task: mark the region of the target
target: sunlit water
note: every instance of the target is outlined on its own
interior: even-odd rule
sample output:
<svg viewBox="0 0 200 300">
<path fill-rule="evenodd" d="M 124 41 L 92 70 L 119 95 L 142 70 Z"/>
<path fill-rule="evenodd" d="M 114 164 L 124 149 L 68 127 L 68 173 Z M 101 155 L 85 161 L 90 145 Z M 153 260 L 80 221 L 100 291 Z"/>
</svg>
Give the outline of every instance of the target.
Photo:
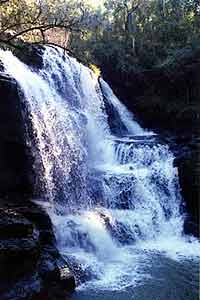
<svg viewBox="0 0 200 300">
<path fill-rule="evenodd" d="M 75 274 L 78 288 L 72 299 L 105 299 L 166 300 L 170 299 L 196 300 L 198 291 L 198 268 L 200 248 L 198 241 L 191 237 L 184 236 L 183 231 L 184 216 L 183 211 L 183 199 L 181 198 L 177 170 L 173 165 L 174 157 L 167 145 L 163 145 L 152 133 L 142 129 L 125 107 L 115 96 L 109 86 L 101 78 L 100 82 L 90 70 L 57 49 L 46 48 L 43 59 L 44 65 L 42 69 L 36 72 L 21 62 L 9 52 L 0 51 L 0 58 L 3 62 L 7 73 L 14 77 L 18 83 L 32 126 L 33 135 L 27 134 L 27 142 L 32 149 L 35 160 L 35 166 L 43 183 L 42 190 L 50 206 L 48 211 L 54 225 L 58 247 Z M 108 108 L 114 114 L 108 117 Z M 119 124 L 119 130 L 115 127 Z"/>
</svg>

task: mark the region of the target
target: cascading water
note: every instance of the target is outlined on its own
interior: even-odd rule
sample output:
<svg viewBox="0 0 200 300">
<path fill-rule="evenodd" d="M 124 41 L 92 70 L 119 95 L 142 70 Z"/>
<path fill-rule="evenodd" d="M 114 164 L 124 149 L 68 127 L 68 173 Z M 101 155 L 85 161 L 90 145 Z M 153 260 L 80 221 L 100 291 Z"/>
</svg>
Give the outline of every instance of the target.
<svg viewBox="0 0 200 300">
<path fill-rule="evenodd" d="M 16 79 L 23 94 L 31 120 L 38 151 L 36 158 L 36 164 L 41 166 L 40 171 L 43 177 L 47 199 L 52 204 L 49 213 L 54 224 L 59 249 L 67 259 L 71 267 L 75 272 L 78 284 L 83 288 L 94 288 L 115 290 L 136 284 L 145 276 L 144 266 L 148 256 L 146 251 L 156 251 L 167 252 L 174 256 L 177 252 L 185 251 L 187 244 L 182 234 L 184 220 L 180 210 L 182 200 L 180 195 L 177 170 L 173 165 L 174 158 L 167 145 L 163 145 L 154 135 L 145 131 L 134 121 L 133 117 L 114 95 L 111 89 L 102 79 L 98 79 L 91 71 L 58 49 L 46 48 L 43 58 L 44 65 L 42 69 L 36 72 L 21 62 L 9 52 L 0 51 L 0 59 L 4 62 L 5 71 Z M 116 112 L 115 116 L 123 129 L 116 134 L 112 129 L 106 107 L 108 105 Z M 190 244 L 190 255 L 196 255 L 196 241 L 194 241 L 195 246 Z M 27 137 L 28 143 L 32 143 L 31 139 Z"/>
</svg>

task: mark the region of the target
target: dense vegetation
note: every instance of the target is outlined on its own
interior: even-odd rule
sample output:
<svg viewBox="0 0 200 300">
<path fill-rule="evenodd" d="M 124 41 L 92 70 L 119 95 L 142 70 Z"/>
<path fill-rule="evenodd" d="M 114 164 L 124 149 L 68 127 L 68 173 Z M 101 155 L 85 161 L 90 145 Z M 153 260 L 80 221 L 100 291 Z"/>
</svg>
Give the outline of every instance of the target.
<svg viewBox="0 0 200 300">
<path fill-rule="evenodd" d="M 94 62 L 98 64 L 107 61 L 113 61 L 120 72 L 128 72 L 138 64 L 142 67 L 148 68 L 163 61 L 167 57 L 172 55 L 177 49 L 197 43 L 200 36 L 200 0 L 105 0 L 93 1 L 81 0 L 77 1 L 61 0 L 40 0 L 36 1 L 30 0 L 0 0 L 0 43 L 14 44 L 16 38 L 22 38 L 31 42 L 44 43 L 52 42 L 71 49 L 84 60 L 90 63 Z"/>
<path fill-rule="evenodd" d="M 197 43 L 200 36 L 200 4 L 199 0 L 190 1 L 186 0 L 153 0 L 149 1 L 145 0 L 132 1 L 128 0 L 108 0 L 104 2 L 104 6 L 99 6 L 93 17 L 93 22 L 83 37 L 78 33 L 72 35 L 70 46 L 78 52 L 82 56 L 90 61 L 94 61 L 100 64 L 107 61 L 112 62 L 120 72 L 130 72 L 130 69 L 135 68 L 138 63 L 141 67 L 148 68 L 162 62 L 167 57 L 173 55 L 174 51 L 186 46 L 190 46 L 196 42 Z"/>
</svg>

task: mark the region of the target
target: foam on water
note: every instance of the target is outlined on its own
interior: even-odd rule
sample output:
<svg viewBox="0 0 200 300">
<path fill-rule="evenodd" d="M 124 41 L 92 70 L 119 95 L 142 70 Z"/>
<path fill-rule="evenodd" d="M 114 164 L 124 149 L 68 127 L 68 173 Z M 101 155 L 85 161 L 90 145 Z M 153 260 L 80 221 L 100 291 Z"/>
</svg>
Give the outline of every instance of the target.
<svg viewBox="0 0 200 300">
<path fill-rule="evenodd" d="M 19 60 L 10 52 L 0 50 L 0 58 L 3 62 L 6 72 L 17 80 L 32 126 L 33 134 L 27 136 L 27 143 L 32 147 L 35 160 L 35 166 L 44 184 L 44 190 L 47 200 L 51 205 L 46 207 L 54 225 L 59 249 L 67 259 L 76 276 L 80 288 L 92 288 L 116 290 L 139 283 L 150 275 L 145 272 L 145 266 L 148 262 L 150 253 L 169 255 L 174 259 L 189 257 L 196 259 L 199 253 L 199 243 L 194 239 L 189 239 L 183 235 L 184 216 L 181 212 L 182 199 L 180 193 L 177 170 L 173 165 L 174 156 L 169 150 L 168 146 L 152 140 L 149 133 L 142 129 L 125 107 L 116 97 L 108 85 L 101 79 L 99 84 L 98 78 L 89 69 L 58 49 L 47 48 L 44 53 L 43 60 L 44 64 L 42 70 L 34 71 Z M 115 136 L 111 130 L 105 105 L 105 101 L 114 108 L 123 127 L 124 136 L 120 135 L 121 131 Z"/>
</svg>

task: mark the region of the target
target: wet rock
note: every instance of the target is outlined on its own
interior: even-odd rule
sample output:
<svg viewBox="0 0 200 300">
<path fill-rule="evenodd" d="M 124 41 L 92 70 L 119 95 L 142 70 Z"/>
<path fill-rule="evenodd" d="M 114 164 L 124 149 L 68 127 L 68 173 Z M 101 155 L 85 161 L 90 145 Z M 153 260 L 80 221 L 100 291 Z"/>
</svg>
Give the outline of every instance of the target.
<svg viewBox="0 0 200 300">
<path fill-rule="evenodd" d="M 185 225 L 185 231 L 188 233 L 196 235 L 194 236 L 199 236 L 199 212 L 200 206 L 199 208 L 200 191 L 199 186 L 200 188 L 200 143 L 196 144 L 197 149 L 191 151 L 191 155 L 187 159 L 182 158 L 177 161 L 177 164 L 179 172 L 179 177 L 181 189 L 182 194 L 185 201 L 187 215 Z"/>
<path fill-rule="evenodd" d="M 32 202 L 30 207 L 20 207 L 15 209 L 19 212 L 24 216 L 30 221 L 32 222 L 37 229 L 39 233 L 39 239 L 41 251 L 41 255 L 39 263 L 39 268 L 38 272 L 45 282 L 56 281 L 59 285 L 64 281 L 66 285 L 66 289 L 75 289 L 72 283 L 73 279 L 73 276 L 69 269 L 68 265 L 66 263 L 61 257 L 56 247 L 56 241 L 51 221 L 47 213 L 39 206 L 33 203 Z M 66 276 L 64 276 L 63 270 L 65 270 Z"/>
<path fill-rule="evenodd" d="M 0 241 L 0 267 L 1 265 L 0 274 L 0 282 L 11 281 L 16 281 L 20 276 L 24 276 L 29 274 L 34 271 L 39 258 L 40 252 L 40 248 L 37 239 L 33 238 L 27 238 L 23 239 L 22 238 L 18 239 L 12 239 L 4 240 L 6 239 Z"/>
<path fill-rule="evenodd" d="M 69 258 L 68 256 L 68 261 L 71 269 L 72 269 L 74 274 L 75 274 L 76 279 L 76 283 L 79 284 L 86 282 L 92 279 L 96 279 L 98 278 L 96 274 L 94 274 L 94 271 L 90 268 L 92 267 L 85 266 L 80 263 L 75 257 L 71 256 Z"/>
<path fill-rule="evenodd" d="M 192 234 L 193 235 L 196 237 L 199 237 L 199 224 L 196 219 L 195 221 L 194 218 L 188 215 L 187 215 L 185 219 L 184 226 L 184 233 L 190 235 Z"/>
<path fill-rule="evenodd" d="M 0 286 L 0 290 L 1 300 L 11 300 L 9 299 L 16 300 L 28 300 L 33 299 L 33 300 L 37 299 L 38 300 L 38 296 L 40 295 L 41 291 L 41 282 L 39 277 L 37 273 L 33 274 L 35 275 L 27 275 L 23 278 L 21 278 L 21 280 L 11 284 L 10 282 L 7 283 L 7 287 L 5 284 L 3 287 L 1 283 Z M 47 297 L 46 299 L 42 299 L 44 300 L 48 299 Z"/>
<path fill-rule="evenodd" d="M 2 62 L 0 60 L 0 72 L 4 72 L 4 67 Z"/>
<path fill-rule="evenodd" d="M 32 235 L 34 230 L 34 225 L 21 215 L 20 215 L 13 210 L 10 209 L 6 210 L 0 209 L 0 239 L 19 238 L 24 238 Z"/>
<path fill-rule="evenodd" d="M 43 60 L 44 46 L 40 45 L 35 45 L 27 43 L 19 39 L 15 41 L 15 44 L 17 47 L 13 49 L 12 47 L 11 51 L 15 52 L 14 53 L 21 61 L 30 66 L 33 68 L 39 69 L 42 68 L 43 64 Z"/>
<path fill-rule="evenodd" d="M 113 238 L 117 240 L 120 244 L 134 244 L 136 240 L 136 237 L 141 235 L 141 233 L 138 225 L 136 223 L 133 229 L 129 228 L 126 224 L 126 226 L 121 222 L 115 220 L 114 223 L 110 221 L 110 218 L 103 213 L 99 212 L 100 217 L 104 220 L 106 226 L 110 233 Z"/>
<path fill-rule="evenodd" d="M 75 278 L 72 273 L 72 272 L 64 259 L 60 256 L 58 252 L 55 258 L 55 254 L 57 253 L 53 252 L 49 253 L 49 249 L 47 252 L 43 252 L 39 267 L 39 273 L 41 277 L 43 280 L 43 286 L 42 293 L 48 291 L 48 289 L 52 293 L 59 292 L 57 291 L 69 292 L 74 290 L 75 288 Z"/>
<path fill-rule="evenodd" d="M 112 103 L 108 100 L 110 96 L 107 91 L 108 90 L 104 88 L 104 84 L 101 79 L 100 81 L 99 79 L 99 83 L 101 87 L 101 91 L 104 99 L 105 109 L 108 116 L 108 122 L 112 132 L 115 135 L 124 135 L 128 134 L 127 128 L 126 127 L 123 123 L 120 117 L 119 113 Z"/>
<path fill-rule="evenodd" d="M 71 291 L 75 289 L 75 279 L 69 267 L 64 260 L 65 259 L 59 258 L 58 258 L 56 262 L 56 268 L 55 268 L 58 278 L 59 285 L 63 288 L 66 288 L 67 285 L 69 291 L 70 289 Z"/>
<path fill-rule="evenodd" d="M 19 278 L 26 275 L 31 274 L 35 269 L 37 265 L 40 255 L 39 233 L 33 223 L 32 223 L 23 216 L 15 211 L 14 209 L 2 207 L 0 209 L 0 283 L 5 285 L 9 282 L 15 282 Z"/>
<path fill-rule="evenodd" d="M 33 183 L 31 180 L 32 169 L 30 161 L 30 154 L 28 153 L 28 149 L 26 145 L 26 128 L 23 116 L 23 107 L 16 81 L 7 74 L 0 72 L 0 99 L 1 97 L 0 106 L 0 194 L 4 194 L 15 192 L 29 193 L 33 191 Z"/>
<path fill-rule="evenodd" d="M 75 290 L 75 279 L 65 260 L 63 260 L 56 247 L 55 237 L 50 219 L 46 212 L 38 205 L 26 199 L 17 199 L 14 201 L 10 199 L 0 201 L 0 214 L 2 217 L 0 224 L 0 233 L 2 233 L 2 238 L 0 242 L 0 299 L 13 300 L 30 299 L 39 299 L 47 292 L 50 300 L 50 295 L 55 293 L 60 289 L 64 293 Z"/>
<path fill-rule="evenodd" d="M 134 230 L 132 230 L 120 222 L 115 222 L 115 225 L 111 227 L 110 228 L 111 235 L 121 244 L 123 245 L 125 244 L 130 245 L 135 243 L 136 241 L 136 237 L 140 231 L 137 225 L 136 224 Z"/>
<path fill-rule="evenodd" d="M 29 205 L 18 207 L 15 208 L 15 211 L 21 214 L 31 222 L 34 223 L 37 228 L 40 232 L 40 237 L 44 236 L 45 234 L 47 237 L 47 233 L 52 233 L 51 238 L 52 238 L 52 242 L 55 242 L 55 238 L 52 232 L 53 232 L 52 224 L 50 219 L 48 215 L 42 207 L 38 206 L 33 203 L 30 203 Z"/>
<path fill-rule="evenodd" d="M 176 157 L 174 162 L 174 166 L 178 168 L 179 180 L 181 191 L 182 196 L 185 203 L 184 207 L 182 209 L 186 215 L 184 227 L 185 234 L 192 234 L 199 237 L 199 213 L 200 209 L 199 205 L 200 193 L 200 141 L 198 136 L 184 135 L 185 136 L 173 137 L 168 140 L 170 147 L 172 151 Z"/>
</svg>

